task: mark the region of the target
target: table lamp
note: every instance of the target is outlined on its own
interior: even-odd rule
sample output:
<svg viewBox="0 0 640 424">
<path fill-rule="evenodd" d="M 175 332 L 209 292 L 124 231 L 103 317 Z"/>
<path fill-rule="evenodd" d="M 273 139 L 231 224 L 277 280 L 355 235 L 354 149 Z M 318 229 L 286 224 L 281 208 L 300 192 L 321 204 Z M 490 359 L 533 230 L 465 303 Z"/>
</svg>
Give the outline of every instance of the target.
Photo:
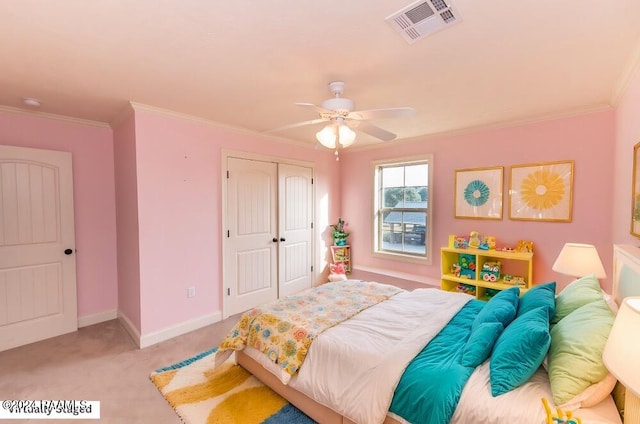
<svg viewBox="0 0 640 424">
<path fill-rule="evenodd" d="M 566 243 L 561 251 L 552 267 L 553 270 L 560 273 L 576 277 L 582 277 L 594 273 L 597 279 L 606 278 L 606 274 L 603 266 L 595 246 L 589 244 L 573 243 Z"/>
<path fill-rule="evenodd" d="M 603 354 L 603 361 L 606 367 L 626 389 L 624 412 L 624 423 L 629 424 L 640 424 L 640 343 L 637 336 L 640 325 L 640 297 L 628 297 L 623 300 L 608 338 Z"/>
</svg>

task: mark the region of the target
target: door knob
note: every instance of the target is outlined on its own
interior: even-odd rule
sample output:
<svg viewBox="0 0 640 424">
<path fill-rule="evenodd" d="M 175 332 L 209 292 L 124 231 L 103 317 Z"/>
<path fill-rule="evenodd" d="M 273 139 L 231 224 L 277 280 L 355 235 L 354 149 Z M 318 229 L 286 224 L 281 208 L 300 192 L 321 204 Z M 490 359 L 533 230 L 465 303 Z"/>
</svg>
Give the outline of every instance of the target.
<svg viewBox="0 0 640 424">
<path fill-rule="evenodd" d="M 69 249 L 65 249 L 64 252 L 65 255 L 71 255 L 73 252 L 73 250 L 68 248 Z"/>
<path fill-rule="evenodd" d="M 281 242 L 285 242 L 286 240 L 286 239 L 281 237 L 280 240 Z"/>
<path fill-rule="evenodd" d="M 275 237 L 271 240 L 275 243 L 279 242 L 278 241 L 277 237 Z"/>
</svg>

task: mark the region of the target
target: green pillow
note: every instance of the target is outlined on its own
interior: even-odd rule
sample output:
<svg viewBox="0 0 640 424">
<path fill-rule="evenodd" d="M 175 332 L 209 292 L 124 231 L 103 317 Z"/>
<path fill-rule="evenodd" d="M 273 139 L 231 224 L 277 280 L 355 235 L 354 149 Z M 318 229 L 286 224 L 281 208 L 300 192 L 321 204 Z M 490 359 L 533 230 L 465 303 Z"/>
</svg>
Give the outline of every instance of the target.
<svg viewBox="0 0 640 424">
<path fill-rule="evenodd" d="M 603 299 L 602 292 L 598 280 L 593 273 L 584 277 L 575 280 L 563 289 L 556 297 L 556 313 L 551 323 L 557 323 L 563 318 L 582 306 L 595 301 Z"/>
<path fill-rule="evenodd" d="M 481 324 L 485 322 L 500 322 L 505 329 L 515 317 L 519 299 L 519 287 L 513 287 L 499 292 L 491 298 L 477 315 L 472 325 L 472 332 Z"/>
<path fill-rule="evenodd" d="M 462 360 L 462 365 L 474 368 L 483 363 L 488 358 L 495 343 L 504 328 L 501 322 L 483 322 L 476 327 L 471 333 L 463 349 Z"/>
<path fill-rule="evenodd" d="M 537 285 L 526 291 L 520 298 L 516 317 L 520 316 L 536 308 L 543 308 L 547 313 L 550 321 L 555 316 L 556 310 L 556 302 L 555 298 L 556 282 L 551 282 L 545 284 Z"/>
<path fill-rule="evenodd" d="M 508 392 L 520 386 L 530 379 L 539 367 L 547 354 L 551 340 L 547 311 L 542 308 L 536 308 L 516 318 L 501 334 L 495 344 L 490 359 L 490 383 L 492 396 L 497 396 Z"/>
<path fill-rule="evenodd" d="M 587 304 L 577 309 L 562 319 L 551 331 L 551 343 L 548 359 L 548 370 L 552 393 L 556 405 L 561 405 L 569 401 L 593 384 L 600 382 L 606 377 L 608 372 L 603 363 L 602 356 L 607 339 L 614 322 L 615 316 L 603 298 Z M 628 358 L 633 361 L 638 358 Z"/>
</svg>

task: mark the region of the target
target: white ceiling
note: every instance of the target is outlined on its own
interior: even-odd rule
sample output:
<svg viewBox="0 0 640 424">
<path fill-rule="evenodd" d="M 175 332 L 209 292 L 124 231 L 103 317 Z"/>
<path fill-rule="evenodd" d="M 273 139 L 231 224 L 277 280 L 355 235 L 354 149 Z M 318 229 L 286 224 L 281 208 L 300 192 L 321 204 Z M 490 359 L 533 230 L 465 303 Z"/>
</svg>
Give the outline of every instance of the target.
<svg viewBox="0 0 640 424">
<path fill-rule="evenodd" d="M 640 0 L 597 1 L 593 0 L 452 0 L 463 21 L 409 45 L 384 19 L 414 2 L 410 0 L 228 0 L 0 0 L 0 105 L 10 108 L 30 109 L 21 102 L 24 97 L 35 97 L 43 102 L 37 111 L 107 123 L 112 122 L 129 101 L 185 114 L 256 132 L 318 117 L 311 110 L 295 105 L 295 101 L 319 104 L 331 96 L 327 83 L 336 79 L 346 82 L 345 96 L 355 101 L 357 110 L 410 106 L 417 110 L 417 117 L 379 120 L 371 123 L 398 134 L 401 139 L 589 111 L 614 106 L 640 54 Z M 278 136 L 315 145 L 314 133 L 323 125 L 280 132 Z M 374 140 L 359 132 L 357 141 L 363 145 Z"/>
</svg>

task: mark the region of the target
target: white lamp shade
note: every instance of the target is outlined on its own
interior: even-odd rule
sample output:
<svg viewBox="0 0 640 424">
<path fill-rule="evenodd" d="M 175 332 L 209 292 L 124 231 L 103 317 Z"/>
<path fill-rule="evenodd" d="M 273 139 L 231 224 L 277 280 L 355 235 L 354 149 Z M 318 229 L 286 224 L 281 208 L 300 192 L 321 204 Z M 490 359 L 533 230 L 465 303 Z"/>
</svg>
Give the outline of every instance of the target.
<svg viewBox="0 0 640 424">
<path fill-rule="evenodd" d="M 347 147 L 354 143 L 356 136 L 355 132 L 345 125 L 340 125 L 338 130 L 339 132 L 339 142 L 342 147 Z"/>
<path fill-rule="evenodd" d="M 336 140 L 335 127 L 332 125 L 327 125 L 321 130 L 316 133 L 316 138 L 324 147 L 332 149 L 336 147 Z"/>
<path fill-rule="evenodd" d="M 637 396 L 640 396 L 640 342 L 637 336 L 640 326 L 640 297 L 627 297 L 623 301 L 618 312 L 613 326 L 604 349 L 603 358 L 604 363 L 608 370 L 630 391 Z"/>
<path fill-rule="evenodd" d="M 606 278 L 606 274 L 603 266 L 595 246 L 587 244 L 573 243 L 566 243 L 561 251 L 552 267 L 553 270 L 560 273 L 576 277 L 582 277 L 594 273 L 598 279 Z"/>
</svg>

